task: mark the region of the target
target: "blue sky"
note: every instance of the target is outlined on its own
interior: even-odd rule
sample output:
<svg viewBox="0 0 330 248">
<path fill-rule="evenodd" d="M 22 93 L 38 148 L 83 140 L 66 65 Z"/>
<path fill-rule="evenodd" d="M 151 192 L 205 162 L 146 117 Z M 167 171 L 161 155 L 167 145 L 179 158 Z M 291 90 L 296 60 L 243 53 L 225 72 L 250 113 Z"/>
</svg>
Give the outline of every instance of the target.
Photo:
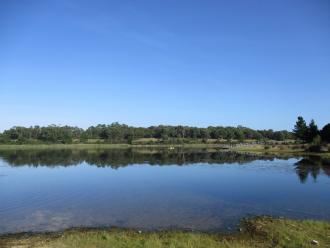
<svg viewBox="0 0 330 248">
<path fill-rule="evenodd" d="M 100 123 L 118 122 L 136 126 L 145 126 L 161 124 L 202 126 L 215 125 L 242 125 L 260 129 L 292 129 L 297 116 L 302 114 L 308 121 L 313 117 L 321 127 L 330 121 L 330 0 L 238 1 L 173 0 L 161 1 L 72 1 L 2 0 L 0 7 L 0 130 L 16 125 L 28 126 L 32 125 L 65 124 L 86 127 Z"/>
</svg>

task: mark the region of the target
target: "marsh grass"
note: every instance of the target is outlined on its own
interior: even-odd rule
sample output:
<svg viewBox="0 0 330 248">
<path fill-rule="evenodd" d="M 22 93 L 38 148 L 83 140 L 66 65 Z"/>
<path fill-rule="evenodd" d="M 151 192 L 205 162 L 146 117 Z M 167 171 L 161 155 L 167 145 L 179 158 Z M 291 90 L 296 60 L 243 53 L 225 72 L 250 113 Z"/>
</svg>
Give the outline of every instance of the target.
<svg viewBox="0 0 330 248">
<path fill-rule="evenodd" d="M 325 157 L 329 157 L 330 155 L 330 148 L 328 144 L 328 152 L 313 152 L 309 151 L 309 146 L 308 144 L 302 145 L 258 145 L 238 146 L 230 148 L 230 150 L 241 152 L 262 153 L 275 154 L 281 154 L 304 155 L 316 155 Z"/>
<path fill-rule="evenodd" d="M 197 247 L 201 248 L 230 247 L 236 248 L 263 247 L 287 247 L 298 248 L 316 247 L 312 244 L 312 240 L 316 240 L 320 243 L 318 247 L 330 247 L 330 223 L 321 221 L 302 221 L 265 217 L 258 217 L 256 218 L 242 221 L 242 232 L 230 234 L 214 234 L 193 232 L 173 231 L 145 232 L 139 232 L 134 230 L 112 229 L 107 230 L 87 229 L 75 229 L 66 231 L 62 233 L 26 235 L 12 235 L 0 237 L 0 247 L 19 247 L 24 248 L 31 247 L 42 248 L 104 248 L 108 247 L 115 248 L 133 247 L 158 248 L 169 247 L 192 248 Z"/>
<path fill-rule="evenodd" d="M 153 144 L 154 145 L 146 144 L 143 145 L 141 144 L 132 145 L 128 144 L 25 144 L 19 145 L 13 144 L 7 145 L 9 144 L 0 145 L 0 150 L 18 150 L 49 149 L 104 149 L 139 148 L 168 148 L 172 147 L 195 148 L 222 148 L 224 145 L 216 144 L 199 144 L 194 144 Z"/>
</svg>

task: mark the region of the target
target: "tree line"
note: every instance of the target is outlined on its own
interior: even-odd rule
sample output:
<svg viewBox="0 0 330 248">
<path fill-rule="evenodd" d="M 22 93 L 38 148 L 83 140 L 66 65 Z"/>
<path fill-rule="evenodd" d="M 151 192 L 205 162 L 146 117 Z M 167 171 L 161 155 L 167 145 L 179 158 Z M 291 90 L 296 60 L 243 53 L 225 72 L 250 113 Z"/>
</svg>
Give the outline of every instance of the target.
<svg viewBox="0 0 330 248">
<path fill-rule="evenodd" d="M 240 142 L 247 140 L 265 141 L 269 140 L 282 141 L 294 139 L 299 142 L 317 144 L 330 142 L 330 123 L 326 125 L 320 130 L 313 119 L 308 125 L 303 117 L 299 116 L 292 132 L 285 130 L 280 131 L 268 130 L 256 130 L 241 126 L 233 127 L 211 126 L 204 128 L 185 126 L 180 125 L 176 126 L 162 125 L 146 127 L 134 127 L 122 124 L 116 122 L 109 125 L 101 124 L 84 129 L 77 127 L 52 125 L 43 127 L 39 126 L 24 127 L 18 126 L 13 127 L 0 133 L 0 143 L 7 144 L 19 144 L 42 143 L 48 144 L 53 143 L 61 143 L 65 144 L 76 143 L 124 143 L 131 144 L 139 140 L 153 138 L 155 142 L 164 143 L 207 142 L 211 139 L 220 142 L 231 142 L 235 141 Z"/>
<path fill-rule="evenodd" d="M 41 126 L 22 127 L 18 126 L 13 127 L 0 133 L 0 143 L 16 143 L 20 144 L 39 143 L 61 143 L 66 144 L 73 143 L 91 143 L 95 142 L 110 143 L 126 143 L 131 144 L 135 141 L 141 139 L 154 138 L 156 142 L 167 143 L 194 142 L 206 142 L 211 139 L 221 142 L 226 142 L 250 140 L 255 140 L 259 141 L 270 140 L 282 141 L 295 138 L 293 133 L 285 130 L 279 131 L 275 131 L 271 129 L 267 130 L 256 130 L 241 126 L 233 127 L 211 126 L 204 128 L 185 126 L 180 125 L 176 126 L 162 125 L 146 127 L 134 127 L 115 122 L 109 125 L 101 124 L 83 129 L 78 127 L 53 125 L 41 127 Z"/>
<path fill-rule="evenodd" d="M 304 143 L 311 143 L 317 145 L 321 144 L 322 143 L 330 143 L 330 123 L 326 124 L 320 131 L 318 127 L 313 119 L 312 119 L 308 125 L 302 116 L 299 116 L 294 127 L 293 132 L 294 135 L 296 139 Z"/>
</svg>

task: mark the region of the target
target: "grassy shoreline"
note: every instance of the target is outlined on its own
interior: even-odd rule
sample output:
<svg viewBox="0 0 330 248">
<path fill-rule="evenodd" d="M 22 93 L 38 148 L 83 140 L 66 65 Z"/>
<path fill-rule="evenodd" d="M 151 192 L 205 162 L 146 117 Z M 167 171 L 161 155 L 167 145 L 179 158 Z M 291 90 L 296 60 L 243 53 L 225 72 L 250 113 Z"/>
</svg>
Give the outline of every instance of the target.
<svg viewBox="0 0 330 248">
<path fill-rule="evenodd" d="M 23 234 L 13 234 L 0 236 L 0 247 L 16 247 L 25 248 L 29 247 L 44 248 L 78 248 L 129 247 L 148 247 L 152 248 L 163 247 L 180 247 L 184 248 L 201 247 L 209 248 L 218 247 L 234 247 L 238 248 L 249 247 L 315 247 L 314 240 L 318 243 L 319 247 L 330 247 L 330 223 L 324 221 L 302 220 L 292 220 L 280 218 L 262 217 L 257 217 L 252 219 L 244 220 L 241 222 L 239 231 L 230 234 L 216 233 L 208 233 L 176 231 L 160 231 L 142 232 L 137 230 L 112 228 L 113 229 L 72 229 L 61 232 L 47 233 Z"/>
<path fill-rule="evenodd" d="M 240 152 L 247 152 L 260 154 L 264 153 L 277 155 L 278 154 L 296 155 L 307 156 L 313 156 L 330 157 L 330 152 L 312 152 L 306 151 L 306 148 L 298 147 L 298 149 L 296 145 L 275 145 L 274 147 L 266 145 L 255 145 L 251 146 L 248 146 L 234 147 L 229 150 Z"/>
<path fill-rule="evenodd" d="M 272 154 L 277 155 L 275 154 L 297 155 L 306 156 L 310 155 L 326 157 L 330 157 L 330 152 L 310 152 L 306 151 L 306 145 L 264 145 L 248 144 L 242 145 L 232 146 L 228 144 L 200 143 L 196 143 L 190 144 L 187 143 L 183 144 L 24 144 L 20 145 L 14 144 L 0 144 L 0 150 L 24 150 L 59 149 L 116 149 L 139 148 L 160 148 L 164 149 L 185 148 L 206 148 L 221 149 L 230 151 L 245 152 L 261 154 L 263 153 Z"/>
</svg>

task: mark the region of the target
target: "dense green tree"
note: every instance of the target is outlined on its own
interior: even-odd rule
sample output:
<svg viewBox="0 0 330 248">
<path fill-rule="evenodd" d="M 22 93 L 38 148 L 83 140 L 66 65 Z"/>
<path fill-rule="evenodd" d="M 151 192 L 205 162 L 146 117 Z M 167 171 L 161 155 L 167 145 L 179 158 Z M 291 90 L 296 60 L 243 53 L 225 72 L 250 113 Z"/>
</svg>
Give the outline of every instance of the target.
<svg viewBox="0 0 330 248">
<path fill-rule="evenodd" d="M 274 137 L 273 135 L 274 140 L 282 141 L 285 140 L 285 136 L 283 132 L 274 132 Z"/>
<path fill-rule="evenodd" d="M 203 141 L 204 142 L 206 143 L 210 136 L 209 137 L 209 133 L 208 129 L 204 128 L 203 127 L 200 131 L 200 137 Z"/>
<path fill-rule="evenodd" d="M 330 143 L 330 123 L 329 123 L 323 127 L 321 131 L 321 135 L 322 141 Z"/>
<path fill-rule="evenodd" d="M 305 121 L 302 116 L 299 116 L 297 121 L 294 127 L 293 132 L 295 136 L 298 140 L 304 141 L 308 141 L 308 128 Z"/>
<path fill-rule="evenodd" d="M 319 131 L 317 126 L 314 120 L 312 119 L 308 127 L 308 142 L 312 142 L 315 138 L 318 134 L 319 136 Z"/>
<path fill-rule="evenodd" d="M 176 132 L 176 137 L 179 138 L 185 138 L 185 127 L 181 126 L 177 126 L 176 128 L 175 126 Z"/>
<path fill-rule="evenodd" d="M 242 141 L 244 140 L 244 133 L 242 128 L 240 127 L 238 127 L 235 131 L 235 139 L 236 139 L 241 142 Z"/>
<path fill-rule="evenodd" d="M 133 127 L 117 123 L 113 123 L 109 125 L 101 124 L 89 127 L 85 130 L 77 127 L 52 125 L 43 127 L 38 126 L 28 127 L 14 127 L 4 131 L 0 137 L 0 143 L 66 143 L 79 142 L 83 143 L 88 142 L 123 143 L 131 143 L 135 140 L 143 138 L 157 138 L 161 142 L 173 143 L 176 142 L 198 142 L 202 141 L 206 142 L 210 139 L 214 139 L 214 142 L 222 142 L 223 140 L 234 141 L 242 141 L 246 139 L 265 140 L 278 140 L 293 139 L 293 134 L 287 131 L 259 130 L 254 130 L 243 126 L 233 127 L 210 126 L 206 128 L 202 128 L 185 126 L 173 126 L 163 125 L 147 127 Z"/>
<path fill-rule="evenodd" d="M 105 128 L 101 130 L 99 134 L 99 136 L 100 138 L 105 140 L 109 139 L 110 135 L 110 134 L 108 130 L 108 129 Z"/>
</svg>

